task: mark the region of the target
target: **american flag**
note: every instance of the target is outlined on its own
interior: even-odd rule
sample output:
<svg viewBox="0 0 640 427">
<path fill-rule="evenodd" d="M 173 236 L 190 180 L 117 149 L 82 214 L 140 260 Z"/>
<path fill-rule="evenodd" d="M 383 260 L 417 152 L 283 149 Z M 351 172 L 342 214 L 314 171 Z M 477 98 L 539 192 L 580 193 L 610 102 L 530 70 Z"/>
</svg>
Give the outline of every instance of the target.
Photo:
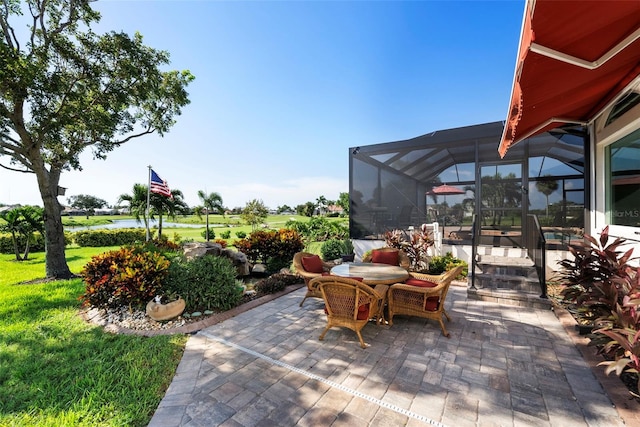
<svg viewBox="0 0 640 427">
<path fill-rule="evenodd" d="M 160 194 L 172 198 L 171 192 L 167 184 L 167 182 L 162 179 L 151 169 L 150 192 Z"/>
</svg>

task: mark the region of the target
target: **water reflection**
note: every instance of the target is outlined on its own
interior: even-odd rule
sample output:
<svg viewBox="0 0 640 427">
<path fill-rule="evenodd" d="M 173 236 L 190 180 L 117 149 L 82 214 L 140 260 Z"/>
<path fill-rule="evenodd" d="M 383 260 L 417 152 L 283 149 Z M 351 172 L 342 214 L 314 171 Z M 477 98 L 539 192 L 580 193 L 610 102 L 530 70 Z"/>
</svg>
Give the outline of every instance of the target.
<svg viewBox="0 0 640 427">
<path fill-rule="evenodd" d="M 65 226 L 65 231 L 79 231 L 99 229 L 110 229 L 133 228 L 144 228 L 145 226 L 143 221 L 137 221 L 134 219 L 123 219 L 121 220 L 112 220 L 112 223 L 97 225 L 72 227 L 74 226 Z M 205 224 L 192 224 L 168 222 L 163 221 L 162 228 L 205 228 Z M 158 221 L 152 219 L 149 224 L 151 229 L 152 228 L 158 227 Z M 215 224 L 210 224 L 210 228 L 218 225 Z"/>
</svg>

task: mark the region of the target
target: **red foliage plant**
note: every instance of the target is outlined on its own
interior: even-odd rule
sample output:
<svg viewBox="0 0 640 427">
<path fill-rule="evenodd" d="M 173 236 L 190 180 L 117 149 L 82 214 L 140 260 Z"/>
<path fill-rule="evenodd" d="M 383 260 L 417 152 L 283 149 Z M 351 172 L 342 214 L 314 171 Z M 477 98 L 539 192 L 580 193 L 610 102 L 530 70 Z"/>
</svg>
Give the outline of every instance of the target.
<svg viewBox="0 0 640 427">
<path fill-rule="evenodd" d="M 108 252 L 92 257 L 91 261 L 85 265 L 81 274 L 86 285 L 84 294 L 80 297 L 84 305 L 103 308 L 110 307 L 114 308 L 123 306 L 136 307 L 141 307 L 154 297 L 160 294 L 163 282 L 167 276 L 170 263 L 162 254 L 133 247 L 124 247 L 118 250 Z"/>
</svg>

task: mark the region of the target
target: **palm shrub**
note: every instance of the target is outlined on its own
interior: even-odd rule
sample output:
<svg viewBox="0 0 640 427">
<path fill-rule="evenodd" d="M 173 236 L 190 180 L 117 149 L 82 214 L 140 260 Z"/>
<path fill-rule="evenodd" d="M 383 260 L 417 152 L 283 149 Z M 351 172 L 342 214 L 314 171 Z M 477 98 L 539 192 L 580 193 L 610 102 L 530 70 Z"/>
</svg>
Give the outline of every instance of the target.
<svg viewBox="0 0 640 427">
<path fill-rule="evenodd" d="M 238 305 L 242 297 L 242 289 L 236 284 L 236 277 L 237 271 L 229 258 L 206 255 L 189 261 L 180 256 L 176 256 L 172 261 L 164 288 L 164 292 L 174 298 L 179 296 L 185 300 L 186 311 L 192 311 L 215 310 L 222 311 L 230 309 Z"/>
<path fill-rule="evenodd" d="M 118 250 L 106 252 L 92 257 L 91 261 L 84 266 L 81 275 L 86 285 L 85 292 L 80 298 L 85 305 L 101 308 L 115 308 L 123 306 L 136 307 L 141 307 L 154 297 L 162 292 L 162 285 L 168 273 L 170 262 L 159 252 L 148 251 L 141 247 L 124 247 Z"/>
</svg>

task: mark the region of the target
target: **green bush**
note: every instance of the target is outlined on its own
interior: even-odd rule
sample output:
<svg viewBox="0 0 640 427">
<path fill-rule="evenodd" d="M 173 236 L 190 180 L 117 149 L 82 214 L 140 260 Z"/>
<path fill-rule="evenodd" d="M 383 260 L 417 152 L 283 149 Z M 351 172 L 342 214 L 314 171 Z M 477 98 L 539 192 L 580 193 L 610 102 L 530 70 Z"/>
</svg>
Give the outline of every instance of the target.
<svg viewBox="0 0 640 427">
<path fill-rule="evenodd" d="M 429 268 L 428 273 L 433 275 L 441 274 L 458 266 L 461 265 L 464 267 L 457 279 L 465 279 L 468 274 L 468 263 L 465 261 L 458 258 L 453 257 L 452 252 L 448 252 L 443 256 L 434 256 L 430 258 L 429 264 Z"/>
<path fill-rule="evenodd" d="M 134 228 L 130 229 L 102 230 L 93 230 L 79 231 L 72 234 L 75 243 L 82 247 L 122 246 L 135 244 L 146 240 L 146 230 L 139 228 Z"/>
<path fill-rule="evenodd" d="M 210 228 L 209 231 L 209 240 L 211 240 L 215 239 L 216 235 L 215 231 L 214 230 Z M 205 239 L 207 239 L 207 232 L 206 228 L 201 232 L 201 236 Z"/>
<path fill-rule="evenodd" d="M 231 231 L 229 230 L 223 230 L 225 231 L 221 231 L 220 236 L 221 239 L 229 239 L 231 235 Z"/>
<path fill-rule="evenodd" d="M 307 242 L 324 241 L 332 239 L 343 239 L 349 236 L 349 226 L 342 222 L 330 221 L 326 217 L 320 216 L 316 216 L 311 218 L 306 222 L 291 220 L 287 221 L 285 225 L 286 228 L 296 230 Z"/>
<path fill-rule="evenodd" d="M 344 251 L 344 245 L 342 240 L 331 239 L 324 242 L 321 246 L 321 251 L 322 257 L 325 261 L 334 260 L 340 258 Z"/>
<path fill-rule="evenodd" d="M 45 248 L 44 236 L 38 232 L 34 232 L 31 238 L 30 244 L 29 248 L 30 252 L 44 252 Z M 13 240 L 10 234 L 0 234 L 0 253 L 9 254 L 13 254 L 14 252 Z M 19 248 L 24 248 L 26 242 L 24 236 L 20 235 L 17 238 Z M 68 240 L 68 235 L 65 233 L 65 240 Z"/>
<path fill-rule="evenodd" d="M 235 232 L 236 237 L 240 239 L 244 239 L 247 235 L 248 234 L 244 231 L 240 230 Z"/>
<path fill-rule="evenodd" d="M 259 296 L 263 295 L 276 293 L 284 290 L 287 286 L 299 283 L 301 283 L 300 277 L 296 275 L 286 274 L 282 274 L 278 273 L 270 276 L 264 279 L 259 280 L 255 285 L 254 288 Z"/>
<path fill-rule="evenodd" d="M 170 263 L 162 254 L 145 250 L 139 247 L 124 247 L 118 250 L 106 252 L 95 256 L 84 267 L 81 274 L 86 285 L 85 293 L 80 297 L 84 304 L 100 308 L 114 308 L 123 306 L 136 307 L 141 307 L 157 295 L 162 294 L 162 285 L 168 273 Z"/>
<path fill-rule="evenodd" d="M 169 268 L 169 274 L 165 286 L 165 290 L 168 295 L 182 297 L 186 304 L 186 311 L 218 310 L 222 311 L 230 309 L 238 305 L 242 296 L 242 289 L 236 285 L 236 269 L 228 258 L 207 255 L 188 261 L 181 258 L 174 259 Z"/>
</svg>

